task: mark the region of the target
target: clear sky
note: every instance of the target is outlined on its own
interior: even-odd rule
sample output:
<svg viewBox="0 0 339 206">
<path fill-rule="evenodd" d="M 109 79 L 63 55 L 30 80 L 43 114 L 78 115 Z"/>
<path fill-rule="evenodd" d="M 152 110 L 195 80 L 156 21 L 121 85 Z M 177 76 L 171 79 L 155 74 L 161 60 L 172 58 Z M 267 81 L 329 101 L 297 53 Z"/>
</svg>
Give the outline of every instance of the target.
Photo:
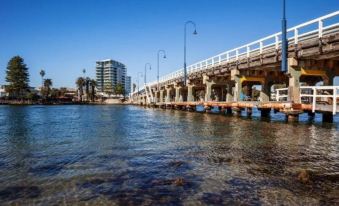
<svg viewBox="0 0 339 206">
<path fill-rule="evenodd" d="M 5 84 L 5 72 L 8 61 L 13 55 L 21 55 L 30 69 L 31 86 L 38 86 L 41 82 L 39 74 L 40 69 L 45 69 L 47 78 L 52 78 L 55 87 L 65 86 L 74 87 L 75 78 L 82 75 L 81 70 L 86 67 L 88 76 L 95 77 L 95 61 L 109 58 L 120 61 L 127 65 L 129 75 L 135 80 L 137 72 L 143 71 L 145 63 L 150 62 L 154 68 L 147 76 L 154 81 L 156 77 L 156 54 L 159 48 L 166 50 L 168 58 L 161 62 L 161 74 L 165 74 L 183 67 L 183 25 L 185 21 L 192 20 L 197 23 L 198 36 L 188 35 L 188 64 L 198 61 L 279 31 L 281 27 L 281 0 L 0 0 L 0 84 Z M 287 14 L 289 27 L 321 16 L 339 9 L 339 0 L 287 0 Z"/>
</svg>

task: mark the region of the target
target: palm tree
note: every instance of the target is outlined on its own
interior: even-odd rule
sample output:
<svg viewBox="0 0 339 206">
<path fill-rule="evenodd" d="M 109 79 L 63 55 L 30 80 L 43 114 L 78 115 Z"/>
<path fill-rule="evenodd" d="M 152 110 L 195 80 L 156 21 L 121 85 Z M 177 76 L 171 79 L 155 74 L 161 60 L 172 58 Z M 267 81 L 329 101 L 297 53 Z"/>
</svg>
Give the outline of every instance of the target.
<svg viewBox="0 0 339 206">
<path fill-rule="evenodd" d="M 91 92 L 91 101 L 94 102 L 95 94 L 95 89 L 97 85 L 97 82 L 93 79 L 90 80 Z"/>
<path fill-rule="evenodd" d="M 117 84 L 114 88 L 114 93 L 117 95 L 124 95 L 125 93 L 125 91 L 123 85 L 119 83 L 120 84 Z"/>
<path fill-rule="evenodd" d="M 89 92 L 90 82 L 91 80 L 88 76 L 85 80 L 85 92 L 87 102 L 88 100 L 89 96 Z"/>
<path fill-rule="evenodd" d="M 83 89 L 83 87 L 85 83 L 85 79 L 83 77 L 79 77 L 76 81 L 76 84 L 78 88 L 78 93 L 80 101 L 82 101 Z"/>
<path fill-rule="evenodd" d="M 43 95 L 47 98 L 49 96 L 51 89 L 51 87 L 53 84 L 51 79 L 45 79 L 43 83 L 44 91 L 45 95 Z"/>
<path fill-rule="evenodd" d="M 43 79 L 45 75 L 45 71 L 42 69 L 40 72 L 40 74 L 42 82 L 41 88 L 41 90 L 44 84 L 44 79 Z"/>
</svg>

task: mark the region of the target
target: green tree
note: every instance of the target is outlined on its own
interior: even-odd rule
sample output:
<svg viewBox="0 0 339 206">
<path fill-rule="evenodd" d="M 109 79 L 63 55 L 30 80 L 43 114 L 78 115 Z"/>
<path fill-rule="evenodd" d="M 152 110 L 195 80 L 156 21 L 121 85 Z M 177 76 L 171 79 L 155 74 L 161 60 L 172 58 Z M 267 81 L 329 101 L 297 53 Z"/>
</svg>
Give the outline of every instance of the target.
<svg viewBox="0 0 339 206">
<path fill-rule="evenodd" d="M 43 83 L 42 93 L 43 95 L 46 99 L 50 96 L 51 92 L 51 88 L 53 84 L 51 79 L 45 79 Z"/>
<path fill-rule="evenodd" d="M 114 89 L 114 93 L 117 95 L 125 95 L 125 93 L 124 86 L 122 84 L 118 83 L 119 84 L 115 85 Z"/>
<path fill-rule="evenodd" d="M 90 91 L 89 92 L 90 88 L 90 82 L 91 80 L 88 76 L 85 80 L 85 88 L 86 100 L 88 100 L 89 99 Z"/>
<path fill-rule="evenodd" d="M 45 72 L 46 71 L 42 70 L 40 72 L 41 79 L 42 81 L 42 85 L 41 85 L 43 88 L 44 80 Z"/>
<path fill-rule="evenodd" d="M 29 85 L 29 77 L 28 68 L 24 62 L 23 58 L 19 56 L 14 56 L 9 62 L 7 67 L 6 76 L 6 82 L 8 82 L 8 86 L 6 88 L 10 95 L 16 97 L 23 97 L 24 93 L 28 91 Z"/>
<path fill-rule="evenodd" d="M 104 92 L 108 94 L 110 96 L 113 94 L 114 90 L 113 86 L 111 82 L 107 82 L 109 83 L 105 84 L 104 88 Z"/>
<path fill-rule="evenodd" d="M 90 82 L 91 91 L 90 95 L 91 97 L 91 101 L 94 102 L 95 96 L 95 89 L 97 86 L 97 82 L 93 79 L 91 79 Z"/>
<path fill-rule="evenodd" d="M 60 90 L 56 88 L 52 88 L 50 92 L 50 95 L 52 99 L 60 98 L 61 96 L 61 91 Z"/>
<path fill-rule="evenodd" d="M 67 92 L 67 88 L 65 87 L 61 87 L 59 91 L 60 91 L 60 96 L 64 97 Z"/>
<path fill-rule="evenodd" d="M 82 100 L 83 92 L 83 88 L 85 83 L 85 79 L 83 77 L 79 77 L 76 81 L 76 84 L 78 88 L 78 93 L 80 100 L 81 102 Z"/>
</svg>

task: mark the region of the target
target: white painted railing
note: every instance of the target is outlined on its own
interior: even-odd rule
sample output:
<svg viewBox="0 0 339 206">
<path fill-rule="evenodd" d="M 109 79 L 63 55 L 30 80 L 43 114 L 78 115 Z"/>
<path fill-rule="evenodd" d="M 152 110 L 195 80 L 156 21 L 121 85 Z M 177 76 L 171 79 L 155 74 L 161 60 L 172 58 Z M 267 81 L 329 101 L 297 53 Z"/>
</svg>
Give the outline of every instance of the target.
<svg viewBox="0 0 339 206">
<path fill-rule="evenodd" d="M 247 58 L 251 56 L 261 54 L 264 52 L 272 50 L 273 51 L 280 48 L 281 42 L 281 32 L 276 33 L 258 40 L 231 50 L 222 53 L 191 65 L 187 67 L 188 74 L 191 74 L 200 71 L 208 69 L 211 67 L 243 58 Z M 339 22 L 329 24 L 331 25 L 324 26 L 324 22 L 328 20 L 337 21 L 334 17 L 339 17 L 339 11 L 337 11 L 321 17 L 304 23 L 288 29 L 287 31 L 289 36 L 288 40 L 289 44 L 297 44 L 302 41 L 316 37 L 320 38 L 325 35 L 339 31 Z M 166 75 L 160 78 L 159 81 L 160 83 L 168 81 L 174 79 L 179 78 L 184 76 L 183 68 Z M 315 25 L 316 29 L 310 31 L 306 29 L 314 25 Z M 157 81 L 148 83 L 149 86 L 153 86 L 157 84 Z"/>
<path fill-rule="evenodd" d="M 332 111 L 333 115 L 335 115 L 337 111 L 337 107 L 339 102 L 338 100 L 339 96 L 339 86 L 303 86 L 301 87 L 300 88 L 300 102 L 307 104 L 312 104 L 312 112 L 314 113 L 316 109 L 317 105 L 324 104 L 331 105 L 332 107 Z M 288 88 L 284 88 L 280 89 L 276 89 L 276 101 L 287 101 L 288 95 Z"/>
<path fill-rule="evenodd" d="M 287 101 L 288 97 L 288 88 L 282 88 L 280 89 L 276 89 L 275 92 L 276 90 L 275 100 L 278 101 Z"/>
</svg>

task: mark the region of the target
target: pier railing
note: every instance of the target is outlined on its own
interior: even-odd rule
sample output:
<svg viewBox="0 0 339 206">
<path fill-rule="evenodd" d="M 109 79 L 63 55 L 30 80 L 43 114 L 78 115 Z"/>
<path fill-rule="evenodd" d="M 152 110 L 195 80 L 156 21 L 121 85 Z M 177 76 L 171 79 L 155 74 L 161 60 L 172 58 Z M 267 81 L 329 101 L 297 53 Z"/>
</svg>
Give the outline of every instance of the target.
<svg viewBox="0 0 339 206">
<path fill-rule="evenodd" d="M 339 86 L 301 86 L 300 89 L 300 102 L 306 104 L 312 104 L 312 110 L 313 114 L 316 110 L 331 112 L 335 115 L 339 109 L 338 102 L 339 104 Z M 276 89 L 276 95 L 275 93 L 276 101 L 287 101 L 288 99 L 288 88 L 283 88 L 281 89 Z"/>
<path fill-rule="evenodd" d="M 278 50 L 281 45 L 281 32 L 278 32 L 245 45 L 226 51 L 217 55 L 198 62 L 188 66 L 187 68 L 188 74 L 191 74 L 199 71 L 206 70 L 212 67 L 244 58 L 248 58 L 251 56 L 255 56 L 261 54 L 265 52 Z M 288 40 L 289 44 L 293 45 L 306 40 L 314 38 L 321 38 L 326 35 L 339 31 L 339 24 L 337 19 L 335 18 L 339 16 L 339 11 L 337 11 L 318 18 L 293 27 L 287 30 Z M 182 67 L 181 69 L 166 75 L 160 78 L 159 82 L 161 83 L 166 82 L 173 79 L 181 78 L 185 75 Z M 156 81 L 148 83 L 149 86 L 154 86 L 158 83 Z M 324 24 L 328 23 L 328 25 Z"/>
</svg>

